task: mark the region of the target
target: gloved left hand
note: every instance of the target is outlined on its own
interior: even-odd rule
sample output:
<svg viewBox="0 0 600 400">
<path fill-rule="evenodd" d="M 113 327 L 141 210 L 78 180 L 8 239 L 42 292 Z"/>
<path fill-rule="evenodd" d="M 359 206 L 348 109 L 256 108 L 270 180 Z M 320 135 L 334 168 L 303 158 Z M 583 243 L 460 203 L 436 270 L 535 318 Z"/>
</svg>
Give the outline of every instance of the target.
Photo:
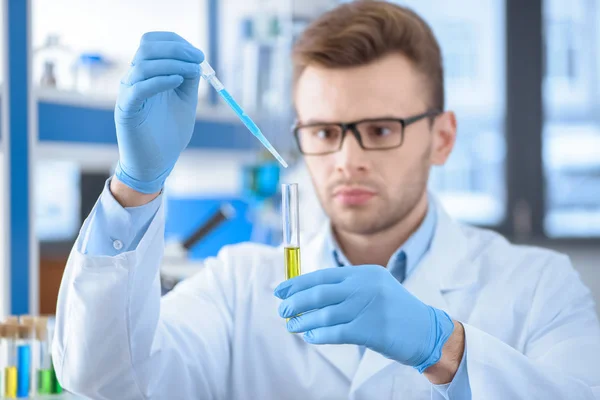
<svg viewBox="0 0 600 400">
<path fill-rule="evenodd" d="M 119 161 L 115 174 L 120 181 L 139 192 L 150 194 L 159 192 L 179 157 L 190 141 L 194 130 L 198 100 L 198 88 L 201 75 L 199 65 L 204 59 L 204 54 L 178 35 L 170 32 L 149 32 L 143 36 L 138 50 L 126 76 L 122 79 L 114 114 L 119 152 Z"/>
<path fill-rule="evenodd" d="M 279 308 L 279 315 L 284 318 L 291 318 L 287 325 L 289 332 L 304 332 L 304 341 L 313 344 L 348 344 L 363 345 L 387 357 L 406 365 L 414 366 L 420 373 L 440 360 L 443 346 L 453 332 L 454 324 L 452 320 L 445 312 L 425 304 L 410 293 L 384 267 L 373 265 L 358 266 L 323 269 L 288 280 L 280 284 L 275 290 L 275 295 L 283 300 Z"/>
</svg>

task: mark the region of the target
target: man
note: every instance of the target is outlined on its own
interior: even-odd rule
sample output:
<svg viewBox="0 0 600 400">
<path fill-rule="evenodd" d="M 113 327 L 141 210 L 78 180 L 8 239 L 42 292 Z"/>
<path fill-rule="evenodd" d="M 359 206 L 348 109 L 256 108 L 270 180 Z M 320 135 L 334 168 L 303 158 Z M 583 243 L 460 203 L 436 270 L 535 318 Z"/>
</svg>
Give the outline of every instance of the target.
<svg viewBox="0 0 600 400">
<path fill-rule="evenodd" d="M 361 1 L 343 5 L 321 17 L 307 29 L 294 47 L 294 100 L 299 122 L 294 132 L 321 203 L 330 220 L 310 242 L 302 244 L 302 276 L 284 282 L 282 249 L 249 244 L 226 247 L 196 275 L 160 299 L 159 273 L 163 244 L 164 214 L 160 196 L 163 183 L 192 136 L 202 53 L 173 33 L 145 34 L 128 74 L 122 82 L 115 115 L 120 155 L 118 168 L 84 226 L 69 261 L 59 295 L 54 361 L 59 379 L 66 389 L 98 399 L 546 399 L 592 399 L 600 397 L 600 329 L 590 294 L 564 256 L 540 249 L 513 246 L 495 233 L 454 223 L 426 189 L 430 167 L 444 164 L 455 144 L 456 124 L 454 113 L 444 111 L 443 74 L 439 46 L 427 25 L 413 11 L 383 2 Z"/>
</svg>

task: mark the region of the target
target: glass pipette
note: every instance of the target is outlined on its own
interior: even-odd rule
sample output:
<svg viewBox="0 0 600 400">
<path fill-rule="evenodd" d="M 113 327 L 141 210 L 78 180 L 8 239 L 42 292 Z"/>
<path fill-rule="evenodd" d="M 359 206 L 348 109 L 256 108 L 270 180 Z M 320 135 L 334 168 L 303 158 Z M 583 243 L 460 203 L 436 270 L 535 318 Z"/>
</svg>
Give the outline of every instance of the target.
<svg viewBox="0 0 600 400">
<path fill-rule="evenodd" d="M 258 127 L 233 98 L 218 78 L 217 78 L 214 70 L 205 59 L 200 65 L 200 70 L 203 78 L 209 82 L 222 98 L 232 109 L 248 129 L 279 162 L 283 167 L 287 168 L 288 164 L 275 149 L 263 134 Z"/>
</svg>

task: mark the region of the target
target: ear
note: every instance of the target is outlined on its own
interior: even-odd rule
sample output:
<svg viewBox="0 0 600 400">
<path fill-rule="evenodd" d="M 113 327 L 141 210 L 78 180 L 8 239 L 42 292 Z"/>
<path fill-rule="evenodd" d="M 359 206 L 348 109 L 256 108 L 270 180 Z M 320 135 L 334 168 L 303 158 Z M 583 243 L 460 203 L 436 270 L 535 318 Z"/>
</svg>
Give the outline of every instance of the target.
<svg viewBox="0 0 600 400">
<path fill-rule="evenodd" d="M 455 115 L 452 111 L 448 111 L 437 116 L 432 127 L 433 139 L 433 143 L 431 155 L 431 164 L 440 166 L 445 164 L 455 145 L 456 139 L 457 124 Z"/>
</svg>

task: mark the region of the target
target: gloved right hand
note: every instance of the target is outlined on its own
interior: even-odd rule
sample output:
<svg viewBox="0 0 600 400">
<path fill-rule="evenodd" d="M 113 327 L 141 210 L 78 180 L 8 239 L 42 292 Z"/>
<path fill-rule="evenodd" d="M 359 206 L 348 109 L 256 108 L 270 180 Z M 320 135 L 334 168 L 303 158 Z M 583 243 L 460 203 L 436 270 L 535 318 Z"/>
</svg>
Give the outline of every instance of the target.
<svg viewBox="0 0 600 400">
<path fill-rule="evenodd" d="M 291 318 L 286 326 L 290 332 L 305 332 L 304 341 L 313 344 L 351 344 L 364 346 L 402 364 L 413 366 L 421 373 L 441 359 L 443 347 L 454 331 L 454 322 L 445 312 L 424 303 L 404 288 L 386 268 L 374 264 L 339 268 L 326 268 L 290 279 L 280 284 L 275 290 L 275 295 L 284 301 L 279 306 L 280 317 Z"/>
<path fill-rule="evenodd" d="M 150 194 L 159 192 L 181 153 L 189 143 L 194 129 L 200 76 L 199 64 L 204 60 L 204 54 L 178 35 L 168 32 L 150 32 L 142 37 L 140 46 L 131 64 L 131 68 L 122 80 L 115 109 L 115 120 L 119 153 L 119 162 L 116 169 L 116 177 L 122 182 L 138 192 Z"/>
</svg>

